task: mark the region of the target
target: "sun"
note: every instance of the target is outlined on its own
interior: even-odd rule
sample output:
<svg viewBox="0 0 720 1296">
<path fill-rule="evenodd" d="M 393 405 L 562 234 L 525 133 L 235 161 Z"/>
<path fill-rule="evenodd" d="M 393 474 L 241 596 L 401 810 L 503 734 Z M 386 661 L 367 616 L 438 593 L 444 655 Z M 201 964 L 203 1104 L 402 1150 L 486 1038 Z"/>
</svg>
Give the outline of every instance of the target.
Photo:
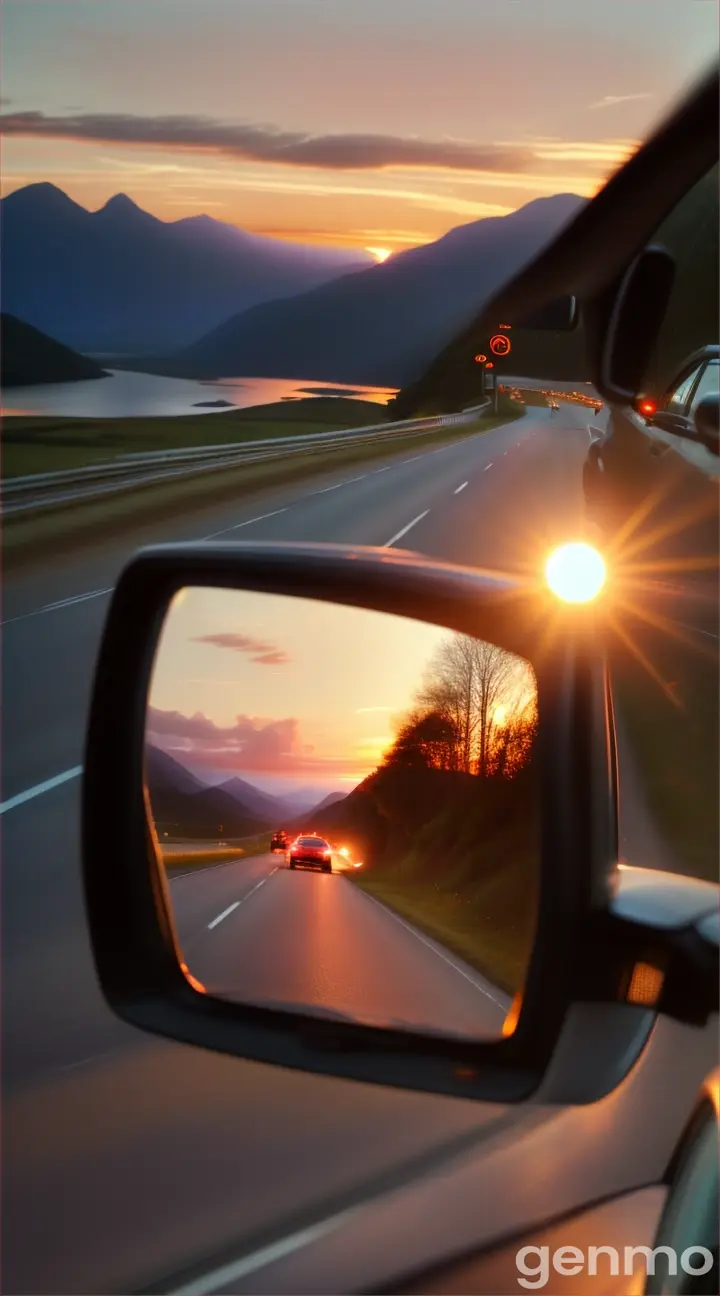
<svg viewBox="0 0 720 1296">
<path fill-rule="evenodd" d="M 376 247 L 366 247 L 365 250 L 369 252 L 374 257 L 378 263 L 384 262 L 391 254 L 391 249 Z"/>
</svg>

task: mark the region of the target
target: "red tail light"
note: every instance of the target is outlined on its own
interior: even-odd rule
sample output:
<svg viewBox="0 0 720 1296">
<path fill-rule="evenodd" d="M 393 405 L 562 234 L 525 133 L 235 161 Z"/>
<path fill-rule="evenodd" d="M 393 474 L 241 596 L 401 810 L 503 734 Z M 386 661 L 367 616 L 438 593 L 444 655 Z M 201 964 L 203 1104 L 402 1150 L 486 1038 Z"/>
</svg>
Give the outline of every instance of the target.
<svg viewBox="0 0 720 1296">
<path fill-rule="evenodd" d="M 642 397 L 636 403 L 636 408 L 637 412 L 646 417 L 652 417 L 657 410 L 657 402 L 651 398 L 647 397 Z"/>
</svg>

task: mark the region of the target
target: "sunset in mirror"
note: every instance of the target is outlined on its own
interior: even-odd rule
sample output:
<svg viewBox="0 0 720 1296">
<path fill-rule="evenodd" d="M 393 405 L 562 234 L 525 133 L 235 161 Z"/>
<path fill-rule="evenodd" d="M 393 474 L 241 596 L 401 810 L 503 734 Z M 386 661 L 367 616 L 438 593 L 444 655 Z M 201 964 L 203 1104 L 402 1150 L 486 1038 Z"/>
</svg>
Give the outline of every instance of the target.
<svg viewBox="0 0 720 1296">
<path fill-rule="evenodd" d="M 233 976 L 224 993 L 264 1003 L 289 1003 L 372 1022 L 395 1001 L 395 1023 L 476 1034 L 499 1033 L 512 994 L 522 985 L 534 928 L 539 851 L 534 750 L 537 725 L 535 676 L 527 663 L 494 644 L 432 625 L 365 609 L 288 596 L 187 587 L 176 595 L 169 609 L 156 656 L 147 708 L 145 769 L 157 841 L 171 880 L 196 866 L 228 863 L 228 878 L 238 870 L 258 878 L 253 920 L 265 931 L 264 944 L 254 927 L 233 954 Z M 422 999 L 409 1010 L 402 994 L 373 987 L 363 934 L 376 924 L 367 897 L 388 905 L 437 939 L 472 979 L 473 991 L 447 1018 Z M 212 983 L 212 970 L 190 949 L 186 965 L 203 986 Z M 487 987 L 488 1011 L 478 1011 L 477 986 Z M 279 961 L 266 955 L 280 944 L 287 951 Z M 319 980 L 310 971 L 319 958 L 325 972 Z"/>
</svg>

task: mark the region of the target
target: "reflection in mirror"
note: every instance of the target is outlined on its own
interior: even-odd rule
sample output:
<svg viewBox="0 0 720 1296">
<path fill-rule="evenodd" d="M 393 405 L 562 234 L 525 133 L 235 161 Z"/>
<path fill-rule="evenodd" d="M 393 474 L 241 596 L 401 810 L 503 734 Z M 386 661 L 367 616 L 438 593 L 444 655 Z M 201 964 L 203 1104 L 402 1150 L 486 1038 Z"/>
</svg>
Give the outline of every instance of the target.
<svg viewBox="0 0 720 1296">
<path fill-rule="evenodd" d="M 362 1023 L 483 1038 L 499 1036 L 513 995 L 522 986 L 534 935 L 539 866 L 535 679 L 529 664 L 496 646 L 434 626 L 377 612 L 285 596 L 190 587 L 174 597 L 164 625 L 153 672 L 146 722 L 146 782 L 184 962 L 209 993 L 246 1003 L 285 1007 Z"/>
</svg>

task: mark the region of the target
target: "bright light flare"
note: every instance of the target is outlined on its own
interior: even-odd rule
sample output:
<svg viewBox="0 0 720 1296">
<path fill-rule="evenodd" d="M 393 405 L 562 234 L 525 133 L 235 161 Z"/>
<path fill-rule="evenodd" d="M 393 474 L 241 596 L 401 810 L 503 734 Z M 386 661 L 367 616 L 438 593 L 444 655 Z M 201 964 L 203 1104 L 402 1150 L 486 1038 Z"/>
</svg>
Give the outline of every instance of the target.
<svg viewBox="0 0 720 1296">
<path fill-rule="evenodd" d="M 361 868 L 363 867 L 363 863 L 361 862 L 355 862 L 354 864 L 354 868 Z"/>
<path fill-rule="evenodd" d="M 583 542 L 576 542 L 563 545 L 554 550 L 547 559 L 545 573 L 548 586 L 554 595 L 565 603 L 585 603 L 590 602 L 597 597 L 605 584 L 607 577 L 606 565 L 602 556 L 593 546 Z"/>
<path fill-rule="evenodd" d="M 364 249 L 371 254 L 379 264 L 383 262 L 390 257 L 392 249 L 377 247 L 371 247 L 369 246 Z"/>
<path fill-rule="evenodd" d="M 350 854 L 348 847 L 341 847 L 338 853 L 345 858 L 349 858 Z"/>
</svg>

